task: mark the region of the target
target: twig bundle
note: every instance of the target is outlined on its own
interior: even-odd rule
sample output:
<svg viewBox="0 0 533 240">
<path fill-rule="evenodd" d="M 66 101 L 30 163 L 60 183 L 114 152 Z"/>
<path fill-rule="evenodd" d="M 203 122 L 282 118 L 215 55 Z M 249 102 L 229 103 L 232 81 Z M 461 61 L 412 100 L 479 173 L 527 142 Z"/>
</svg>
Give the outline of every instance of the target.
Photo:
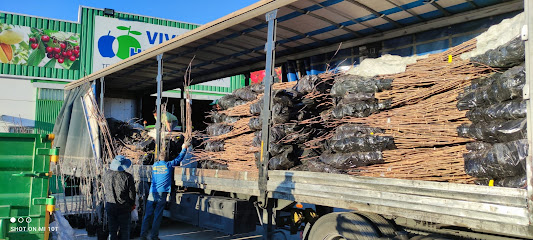
<svg viewBox="0 0 533 240">
<path fill-rule="evenodd" d="M 195 55 L 191 60 L 188 66 L 184 76 L 184 84 L 183 82 L 184 90 L 184 94 L 186 99 L 185 108 L 185 114 L 186 118 L 185 121 L 185 125 L 184 140 L 189 142 L 192 138 L 192 115 L 191 100 L 190 87 L 192 80 L 191 78 L 192 64 L 193 59 L 194 61 Z"/>
<path fill-rule="evenodd" d="M 247 118 L 242 118 L 240 119 L 236 122 L 232 124 L 233 128 L 230 132 L 217 136 L 212 137 L 207 141 L 218 141 L 228 139 L 247 133 L 251 132 L 253 131 L 249 128 L 248 123 L 250 121 L 251 117 L 245 117 Z"/>
<path fill-rule="evenodd" d="M 198 160 L 209 160 L 225 164 L 227 164 L 229 170 L 240 171 L 246 171 L 257 172 L 257 168 L 255 165 L 255 161 L 254 152 L 258 152 L 259 148 L 252 146 L 254 135 L 253 133 L 248 133 L 246 134 L 242 134 L 232 138 L 227 139 L 224 144 L 224 151 L 216 152 L 212 152 L 201 150 L 196 150 L 194 153 L 194 158 Z"/>
<path fill-rule="evenodd" d="M 387 151 L 383 152 L 384 158 L 388 162 L 383 164 L 378 164 L 364 167 L 360 167 L 349 172 L 349 174 L 362 176 L 395 178 L 404 179 L 464 183 L 473 183 L 474 179 L 464 173 L 464 161 L 461 155 L 467 151 L 464 145 L 450 147 L 432 148 L 400 149 Z"/>
</svg>

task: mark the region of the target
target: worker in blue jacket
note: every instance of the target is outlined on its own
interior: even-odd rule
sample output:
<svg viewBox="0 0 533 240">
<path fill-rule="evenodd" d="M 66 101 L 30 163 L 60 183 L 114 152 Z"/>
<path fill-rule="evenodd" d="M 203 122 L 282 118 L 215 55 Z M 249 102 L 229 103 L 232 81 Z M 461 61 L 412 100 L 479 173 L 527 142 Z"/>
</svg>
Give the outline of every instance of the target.
<svg viewBox="0 0 533 240">
<path fill-rule="evenodd" d="M 179 155 L 174 160 L 166 162 L 164 152 L 161 156 L 159 161 L 153 164 L 152 169 L 152 178 L 151 185 L 141 229 L 141 240 L 147 239 L 149 229 L 152 224 L 151 237 L 152 240 L 158 240 L 159 229 L 167 199 L 167 196 L 171 189 L 173 170 L 173 166 L 178 166 L 185 156 L 190 143 L 186 142 L 182 145 L 182 149 Z"/>
</svg>

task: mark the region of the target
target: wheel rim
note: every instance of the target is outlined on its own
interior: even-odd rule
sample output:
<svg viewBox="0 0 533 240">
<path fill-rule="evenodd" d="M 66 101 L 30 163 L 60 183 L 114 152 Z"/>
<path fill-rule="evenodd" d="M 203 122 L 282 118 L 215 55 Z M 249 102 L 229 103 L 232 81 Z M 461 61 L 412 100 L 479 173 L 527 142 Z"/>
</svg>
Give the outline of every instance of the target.
<svg viewBox="0 0 533 240">
<path fill-rule="evenodd" d="M 347 239 L 340 235 L 336 234 L 334 235 L 328 235 L 322 240 L 347 240 Z"/>
</svg>

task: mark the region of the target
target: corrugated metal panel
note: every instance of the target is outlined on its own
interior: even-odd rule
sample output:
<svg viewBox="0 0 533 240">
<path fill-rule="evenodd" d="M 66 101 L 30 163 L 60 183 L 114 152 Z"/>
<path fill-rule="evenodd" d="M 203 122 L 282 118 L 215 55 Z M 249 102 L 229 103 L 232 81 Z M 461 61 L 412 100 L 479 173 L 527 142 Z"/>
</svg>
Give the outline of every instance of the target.
<svg viewBox="0 0 533 240">
<path fill-rule="evenodd" d="M 46 100 L 38 99 L 36 102 L 35 133 L 41 133 L 48 134 L 52 132 L 54 127 L 55 122 L 61 108 L 63 101 L 53 100 Z"/>
<path fill-rule="evenodd" d="M 82 43 L 86 43 L 81 50 L 83 59 L 82 64 L 82 69 L 87 69 L 83 74 L 87 75 L 93 72 L 92 55 L 93 57 L 94 48 L 93 44 L 94 40 L 94 22 L 95 16 L 104 16 L 103 11 L 98 9 L 88 8 L 82 8 L 81 15 L 81 23 Z M 190 24 L 174 21 L 165 20 L 154 18 L 123 13 L 116 13 L 114 18 L 131 21 L 136 21 L 153 24 L 165 26 L 174 27 L 192 30 L 198 27 L 199 25 Z"/>
<path fill-rule="evenodd" d="M 48 134 L 52 132 L 55 122 L 60 110 L 63 103 L 64 95 L 64 91 L 60 89 L 49 89 L 39 88 L 38 90 L 36 103 L 35 126 L 35 132 Z"/>
<path fill-rule="evenodd" d="M 63 101 L 64 99 L 64 91 L 60 89 L 48 89 L 40 88 L 38 92 L 37 100 L 48 100 Z"/>
</svg>

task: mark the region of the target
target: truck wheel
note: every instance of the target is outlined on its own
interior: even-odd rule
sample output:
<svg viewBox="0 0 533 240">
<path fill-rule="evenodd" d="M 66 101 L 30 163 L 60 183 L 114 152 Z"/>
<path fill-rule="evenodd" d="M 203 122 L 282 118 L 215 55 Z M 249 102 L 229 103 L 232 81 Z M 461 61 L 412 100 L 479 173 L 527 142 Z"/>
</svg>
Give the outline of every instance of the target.
<svg viewBox="0 0 533 240">
<path fill-rule="evenodd" d="M 354 212 L 354 213 L 363 217 L 369 220 L 372 224 L 372 225 L 376 227 L 377 231 L 381 236 L 381 237 L 388 236 L 396 236 L 396 230 L 390 222 L 386 219 L 379 215 L 374 213 L 360 212 Z"/>
<path fill-rule="evenodd" d="M 353 213 L 343 212 L 345 213 L 330 213 L 319 218 L 312 227 L 309 234 L 309 240 L 338 240 L 345 239 L 367 240 L 376 239 L 379 237 L 367 220 L 360 216 Z"/>
</svg>

